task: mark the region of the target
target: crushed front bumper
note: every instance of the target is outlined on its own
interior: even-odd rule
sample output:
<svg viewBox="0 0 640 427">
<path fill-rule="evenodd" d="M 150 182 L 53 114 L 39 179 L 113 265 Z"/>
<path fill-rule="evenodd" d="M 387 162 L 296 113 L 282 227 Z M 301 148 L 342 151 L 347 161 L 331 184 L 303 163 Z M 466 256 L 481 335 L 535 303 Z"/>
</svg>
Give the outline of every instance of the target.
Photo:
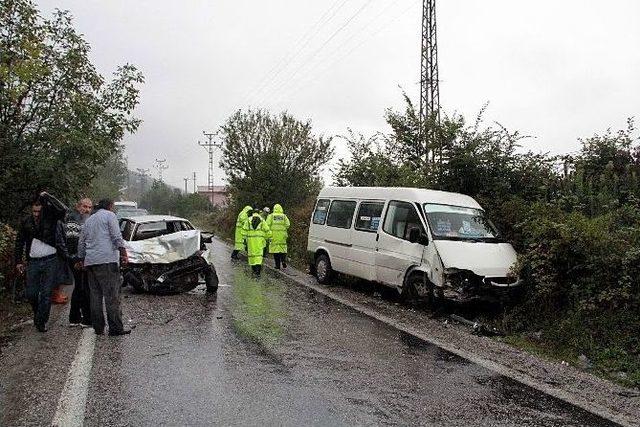
<svg viewBox="0 0 640 427">
<path fill-rule="evenodd" d="M 210 272 L 212 268 L 205 259 L 198 255 L 195 255 L 186 259 L 166 264 L 131 264 L 124 266 L 122 271 L 125 282 L 132 285 L 135 289 L 142 292 L 159 293 L 175 293 L 186 292 L 196 287 L 200 282 L 200 277 Z"/>
<path fill-rule="evenodd" d="M 468 270 L 463 270 L 450 268 L 445 271 L 445 278 L 443 286 L 439 287 L 437 290 L 444 298 L 458 302 L 468 302 L 476 300 L 505 302 L 510 300 L 521 293 L 522 287 L 522 281 L 516 277 L 482 277 Z"/>
</svg>

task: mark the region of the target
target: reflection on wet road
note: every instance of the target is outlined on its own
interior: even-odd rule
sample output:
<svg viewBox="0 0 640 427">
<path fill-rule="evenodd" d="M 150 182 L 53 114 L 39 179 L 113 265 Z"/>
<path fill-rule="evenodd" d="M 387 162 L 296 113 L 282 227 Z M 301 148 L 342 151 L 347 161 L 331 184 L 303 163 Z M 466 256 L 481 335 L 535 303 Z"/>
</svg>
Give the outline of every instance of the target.
<svg viewBox="0 0 640 427">
<path fill-rule="evenodd" d="M 86 415 L 87 425 L 352 425 L 356 424 L 497 425 L 563 426 L 570 425 L 611 425 L 602 419 L 501 376 L 356 312 L 304 288 L 282 282 L 266 275 L 259 279 L 252 278 L 242 262 L 231 266 L 227 249 L 215 242 L 216 264 L 222 285 L 217 298 L 208 296 L 200 288 L 188 294 L 162 297 L 126 293 L 123 310 L 135 326 L 133 334 L 125 338 L 97 340 Z"/>
</svg>

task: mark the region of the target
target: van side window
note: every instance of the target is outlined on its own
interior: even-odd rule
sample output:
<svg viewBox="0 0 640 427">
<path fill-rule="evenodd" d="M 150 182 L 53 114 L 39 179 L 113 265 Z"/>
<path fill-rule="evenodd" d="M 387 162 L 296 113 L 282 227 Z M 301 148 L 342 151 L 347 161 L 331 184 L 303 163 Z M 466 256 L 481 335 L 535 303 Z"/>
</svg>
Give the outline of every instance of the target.
<svg viewBox="0 0 640 427">
<path fill-rule="evenodd" d="M 330 200 L 326 199 L 319 199 L 317 203 L 316 208 L 313 215 L 313 224 L 323 225 L 326 219 L 328 210 L 330 204 Z"/>
<path fill-rule="evenodd" d="M 418 228 L 424 232 L 424 229 L 414 206 L 410 203 L 395 201 L 390 201 L 383 227 L 383 230 L 387 233 L 400 239 L 409 240 L 409 233 L 411 228 Z"/>
<path fill-rule="evenodd" d="M 363 202 L 360 205 L 357 217 L 356 218 L 355 229 L 363 231 L 377 231 L 379 227 L 379 223 L 384 205 L 384 203 Z"/>
<path fill-rule="evenodd" d="M 348 201 L 334 200 L 331 205 L 327 218 L 327 226 L 349 229 L 351 226 L 356 205 L 356 201 Z"/>
</svg>

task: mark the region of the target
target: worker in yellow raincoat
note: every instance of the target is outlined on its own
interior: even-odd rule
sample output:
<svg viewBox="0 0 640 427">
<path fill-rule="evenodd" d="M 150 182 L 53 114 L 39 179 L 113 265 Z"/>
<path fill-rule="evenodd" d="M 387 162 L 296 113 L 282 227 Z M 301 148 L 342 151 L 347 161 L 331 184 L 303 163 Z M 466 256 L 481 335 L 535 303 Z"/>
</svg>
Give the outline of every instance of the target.
<svg viewBox="0 0 640 427">
<path fill-rule="evenodd" d="M 287 267 L 286 261 L 286 257 L 288 250 L 287 246 L 288 232 L 290 225 L 290 221 L 280 204 L 274 204 L 273 213 L 269 214 L 266 220 L 266 223 L 271 232 L 271 237 L 269 245 L 269 252 L 274 255 L 275 268 L 278 269 Z"/>
<path fill-rule="evenodd" d="M 249 213 L 253 208 L 250 206 L 245 206 L 239 214 L 237 218 L 235 229 L 234 250 L 232 251 L 231 258 L 233 260 L 237 260 L 239 252 L 245 249 L 244 245 L 243 228 L 245 221 L 249 218 Z"/>
<path fill-rule="evenodd" d="M 260 276 L 263 259 L 263 251 L 266 245 L 266 241 L 270 236 L 270 229 L 260 215 L 260 212 L 257 210 L 252 212 L 252 213 L 244 223 L 242 232 L 247 248 L 248 262 L 251 267 L 253 272 L 256 276 Z"/>
</svg>

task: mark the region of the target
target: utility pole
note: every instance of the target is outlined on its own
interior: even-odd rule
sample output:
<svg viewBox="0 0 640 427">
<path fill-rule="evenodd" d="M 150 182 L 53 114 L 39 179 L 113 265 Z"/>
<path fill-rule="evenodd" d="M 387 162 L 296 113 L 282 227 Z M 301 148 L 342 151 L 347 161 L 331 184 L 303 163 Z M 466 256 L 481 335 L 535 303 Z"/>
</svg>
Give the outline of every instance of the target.
<svg viewBox="0 0 640 427">
<path fill-rule="evenodd" d="M 146 188 L 147 184 L 147 178 L 149 171 L 148 167 L 147 169 L 137 168 L 136 170 L 138 173 L 140 177 L 140 196 L 143 194 Z"/>
<path fill-rule="evenodd" d="M 167 159 L 155 159 L 156 164 L 153 166 L 158 170 L 159 180 L 161 182 L 163 182 L 163 171 L 167 169 L 168 169 L 169 166 L 165 163 Z"/>
<path fill-rule="evenodd" d="M 207 150 L 209 156 L 208 173 L 208 178 L 207 187 L 213 198 L 214 186 L 214 148 L 220 148 L 222 144 L 213 142 L 214 133 L 210 133 L 203 131 L 204 136 L 208 138 L 207 142 L 198 141 L 198 144 L 203 147 Z"/>
<path fill-rule="evenodd" d="M 440 121 L 440 102 L 437 51 L 436 0 L 423 0 L 421 55 L 420 104 L 419 125 L 418 137 L 425 150 L 425 156 L 426 164 L 437 159 L 442 162 L 442 145 L 441 140 L 436 148 L 435 143 L 440 140 L 435 130 Z"/>
<path fill-rule="evenodd" d="M 188 181 L 191 179 L 188 177 L 184 178 L 183 177 L 184 185 L 184 193 L 185 195 L 188 194 Z"/>
<path fill-rule="evenodd" d="M 194 193 L 197 193 L 196 178 L 196 172 L 193 172 L 193 179 L 192 177 L 193 183 L 193 189 Z"/>
</svg>

